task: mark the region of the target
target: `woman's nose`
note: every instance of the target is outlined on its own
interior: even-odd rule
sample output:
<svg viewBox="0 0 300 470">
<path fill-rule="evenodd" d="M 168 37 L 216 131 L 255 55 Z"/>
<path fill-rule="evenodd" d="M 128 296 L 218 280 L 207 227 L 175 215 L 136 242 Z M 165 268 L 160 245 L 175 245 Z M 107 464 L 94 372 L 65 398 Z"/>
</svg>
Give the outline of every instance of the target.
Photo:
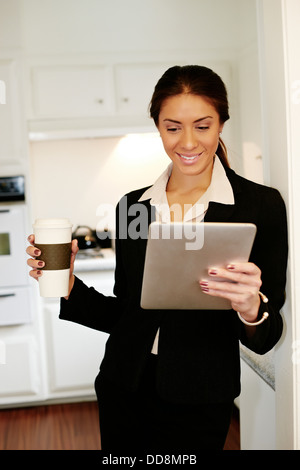
<svg viewBox="0 0 300 470">
<path fill-rule="evenodd" d="M 185 130 L 182 135 L 180 144 L 182 148 L 187 150 L 191 150 L 197 147 L 198 143 L 198 142 L 195 135 L 194 135 L 193 131 L 189 130 Z"/>
</svg>

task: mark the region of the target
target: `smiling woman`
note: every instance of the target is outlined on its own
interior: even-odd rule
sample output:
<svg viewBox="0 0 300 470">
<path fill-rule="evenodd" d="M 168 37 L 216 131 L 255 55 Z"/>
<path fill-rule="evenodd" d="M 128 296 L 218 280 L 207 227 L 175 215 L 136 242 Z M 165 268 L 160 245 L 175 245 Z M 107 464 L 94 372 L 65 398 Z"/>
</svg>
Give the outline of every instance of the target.
<svg viewBox="0 0 300 470">
<path fill-rule="evenodd" d="M 278 191 L 242 178 L 229 168 L 226 149 L 219 135 L 229 117 L 226 88 L 220 77 L 211 70 L 201 66 L 176 66 L 166 71 L 156 85 L 150 108 L 151 115 L 160 133 L 164 148 L 171 161 L 168 167 L 152 186 L 131 191 L 122 198 L 117 207 L 116 216 L 116 262 L 114 296 L 106 296 L 87 286 L 73 274 L 73 265 L 78 249 L 73 241 L 69 297 L 62 299 L 60 317 L 109 334 L 105 354 L 95 384 L 99 408 L 102 450 L 113 450 L 190 451 L 223 449 L 230 423 L 234 399 L 240 394 L 240 367 L 239 346 L 240 342 L 256 353 L 263 354 L 274 347 L 282 334 L 282 319 L 279 311 L 284 304 L 287 256 L 287 230 L 285 205 Z M 230 304 L 231 310 L 207 310 L 200 298 L 196 309 L 190 310 L 187 306 L 165 311 L 162 306 L 154 310 L 142 309 L 140 304 L 147 240 L 148 226 L 152 221 L 169 222 L 175 219 L 186 222 L 210 222 L 251 223 L 257 226 L 257 234 L 248 263 L 230 259 L 226 266 L 208 266 L 205 278 L 193 280 L 204 295 L 225 298 Z M 27 262 L 32 268 L 30 275 L 38 279 L 38 262 L 34 256 L 34 246 L 26 250 L 33 257 Z M 140 226 L 139 217 L 142 212 L 145 223 L 144 231 L 129 231 L 130 227 Z M 268 299 L 267 304 L 261 300 L 261 288 Z M 181 209 L 175 215 L 172 209 L 175 205 Z M 179 274 L 175 283 L 183 282 Z M 161 283 L 169 273 L 164 273 Z M 174 263 L 179 262 L 174 254 Z M 263 316 L 267 308 L 268 316 Z"/>
</svg>

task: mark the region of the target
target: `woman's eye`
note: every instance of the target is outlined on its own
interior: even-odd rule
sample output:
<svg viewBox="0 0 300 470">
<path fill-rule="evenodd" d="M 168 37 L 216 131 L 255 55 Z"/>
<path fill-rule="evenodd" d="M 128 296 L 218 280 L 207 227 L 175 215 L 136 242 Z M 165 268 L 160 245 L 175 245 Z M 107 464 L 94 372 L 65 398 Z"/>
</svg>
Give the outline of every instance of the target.
<svg viewBox="0 0 300 470">
<path fill-rule="evenodd" d="M 168 128 L 167 131 L 173 133 L 171 132 L 175 132 L 179 129 L 177 128 Z"/>
<path fill-rule="evenodd" d="M 207 130 L 210 128 L 207 126 L 198 126 L 197 129 L 202 131 Z"/>
</svg>

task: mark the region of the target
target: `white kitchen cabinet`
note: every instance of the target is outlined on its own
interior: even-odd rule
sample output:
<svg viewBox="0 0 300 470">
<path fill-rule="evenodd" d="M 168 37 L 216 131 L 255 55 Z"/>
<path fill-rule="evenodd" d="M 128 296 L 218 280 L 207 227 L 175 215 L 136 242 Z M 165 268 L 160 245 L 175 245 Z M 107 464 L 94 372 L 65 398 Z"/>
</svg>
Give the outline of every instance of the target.
<svg viewBox="0 0 300 470">
<path fill-rule="evenodd" d="M 171 62 L 161 61 L 142 61 L 124 63 L 117 58 L 113 61 L 102 62 L 96 58 L 88 60 L 76 56 L 72 63 L 72 58 L 67 58 L 64 63 L 45 58 L 42 62 L 35 61 L 28 64 L 28 88 L 27 113 L 29 137 L 32 141 L 115 136 L 139 132 L 155 132 L 156 128 L 149 115 L 149 106 L 156 83 L 165 71 L 175 64 L 182 65 L 186 62 L 181 59 L 175 59 Z M 229 62 L 218 61 L 209 63 L 205 60 L 205 65 L 215 70 L 224 80 L 230 92 L 232 83 L 231 68 Z M 230 142 L 234 142 L 234 136 L 229 135 Z M 199 58 L 193 62 L 199 63 Z M 232 93 L 230 97 L 232 103 Z"/>
<path fill-rule="evenodd" d="M 41 377 L 38 370 L 38 353 L 37 355 L 38 346 L 34 335 L 12 335 L 0 341 L 5 348 L 5 362 L 0 364 L 0 405 L 36 401 L 40 400 Z"/>
<path fill-rule="evenodd" d="M 148 108 L 156 83 L 169 66 L 165 63 L 151 64 L 144 63 L 142 64 L 124 64 L 115 66 L 115 87 L 117 110 L 117 114 L 125 116 L 139 116 L 148 117 Z"/>
<path fill-rule="evenodd" d="M 58 299 L 44 299 L 45 328 L 47 341 L 47 360 L 49 375 L 49 399 L 94 396 L 94 382 L 95 378 L 98 373 L 100 364 L 104 355 L 105 346 L 108 335 L 104 333 L 67 321 L 61 320 L 58 317 L 60 308 Z M 112 295 L 114 280 L 114 270 L 104 270 L 106 271 L 86 272 L 76 272 L 77 276 L 83 280 L 87 285 L 94 287 L 102 293 L 108 295 Z"/>
<path fill-rule="evenodd" d="M 0 407 L 5 407 L 29 403 L 37 403 L 46 399 L 46 380 L 45 357 L 43 345 L 43 335 L 40 321 L 41 317 L 37 313 L 36 297 L 34 294 L 35 285 L 31 287 L 26 287 L 14 288 L 14 296 L 4 297 L 0 298 L 0 303 L 1 317 L 4 312 L 6 316 L 0 328 L 0 344 L 1 348 L 0 361 Z M 32 322 L 25 324 L 23 316 L 24 311 L 30 312 Z M 0 295 L 10 294 L 9 290 L 2 289 Z"/>
<path fill-rule="evenodd" d="M 24 145 L 24 126 L 23 113 L 24 109 L 20 89 L 20 84 L 19 80 L 21 75 L 19 59 L 9 58 L 0 58 L 0 79 L 5 85 L 5 95 L 6 95 L 5 104 L 0 104 L 0 167 L 2 176 L 23 173 L 25 156 Z"/>
<path fill-rule="evenodd" d="M 43 119 L 70 119 L 128 116 L 147 117 L 147 110 L 156 82 L 168 66 L 163 63 L 145 64 L 100 65 L 78 64 L 33 66 L 31 70 L 31 118 L 36 120 Z"/>
<path fill-rule="evenodd" d="M 16 287 L 12 287 L 0 288 L 0 326 L 7 325 L 15 325 L 27 323 L 32 320 L 32 313 L 30 305 L 30 289 L 26 286 Z"/>
<path fill-rule="evenodd" d="M 58 65 L 56 66 L 37 66 L 32 69 L 32 105 L 34 117 L 38 119 L 62 119 L 106 116 L 111 114 L 113 106 L 112 99 L 112 92 L 110 71 L 108 67 L 93 65 Z"/>
<path fill-rule="evenodd" d="M 118 136 L 133 132 L 155 132 L 155 127 L 148 115 L 148 107 L 155 84 L 162 72 L 166 69 L 166 65 L 160 64 L 141 64 L 129 65 L 101 64 L 95 61 L 91 63 L 83 63 L 78 59 L 74 63 L 58 64 L 47 62 L 43 64 L 32 64 L 29 68 L 29 98 L 27 102 L 27 116 L 30 141 L 51 140 L 90 137 Z"/>
<path fill-rule="evenodd" d="M 116 114 L 126 116 L 140 116 L 145 118 L 149 116 L 148 109 L 156 83 L 167 69 L 175 65 L 184 65 L 183 60 L 175 60 L 174 62 L 148 63 L 147 62 L 136 64 L 116 64 L 114 67 L 116 104 Z M 231 73 L 231 69 L 228 63 L 224 62 L 215 62 L 213 63 L 207 63 L 206 66 L 210 67 L 220 75 L 225 82 L 227 87 L 230 88 L 232 80 Z"/>
</svg>

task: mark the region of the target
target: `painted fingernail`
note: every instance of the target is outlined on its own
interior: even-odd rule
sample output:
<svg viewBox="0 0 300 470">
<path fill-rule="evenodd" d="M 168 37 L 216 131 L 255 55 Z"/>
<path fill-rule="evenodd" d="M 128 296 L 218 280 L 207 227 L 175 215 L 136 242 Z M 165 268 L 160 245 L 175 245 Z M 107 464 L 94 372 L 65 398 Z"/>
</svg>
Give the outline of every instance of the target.
<svg viewBox="0 0 300 470">
<path fill-rule="evenodd" d="M 40 255 L 41 254 L 40 250 L 36 249 L 34 252 L 35 255 Z"/>
<path fill-rule="evenodd" d="M 209 275 L 217 275 L 218 272 L 217 269 L 210 269 L 209 271 Z"/>
<path fill-rule="evenodd" d="M 38 262 L 38 266 L 42 267 L 43 265 L 44 267 L 44 263 L 45 262 L 42 261 Z"/>
<path fill-rule="evenodd" d="M 231 264 L 230 263 L 227 267 L 227 269 L 232 270 L 236 269 L 235 268 L 235 265 Z"/>
<path fill-rule="evenodd" d="M 37 271 L 37 275 L 39 275 L 39 277 L 42 273 L 42 271 Z"/>
<path fill-rule="evenodd" d="M 202 287 L 202 292 L 207 293 L 209 292 L 209 288 L 205 287 Z"/>
<path fill-rule="evenodd" d="M 200 286 L 203 287 L 207 287 L 208 286 L 208 282 L 204 280 L 205 281 L 200 281 Z"/>
</svg>

